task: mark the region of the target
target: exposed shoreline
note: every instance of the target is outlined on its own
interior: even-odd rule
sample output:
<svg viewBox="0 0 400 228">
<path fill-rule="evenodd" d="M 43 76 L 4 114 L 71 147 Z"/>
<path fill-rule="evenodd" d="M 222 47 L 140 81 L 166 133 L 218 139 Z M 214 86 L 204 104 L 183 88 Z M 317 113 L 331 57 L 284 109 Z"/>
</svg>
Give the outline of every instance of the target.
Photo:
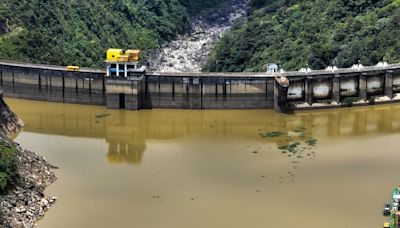
<svg viewBox="0 0 400 228">
<path fill-rule="evenodd" d="M 44 216 L 45 212 L 54 204 L 57 198 L 55 197 L 46 196 L 44 193 L 45 188 L 55 181 L 56 177 L 53 171 L 54 167 L 44 158 L 33 152 L 24 149 L 5 135 L 16 133 L 23 127 L 23 123 L 9 108 L 4 102 L 1 93 L 0 98 L 0 104 L 1 114 L 0 118 L 2 131 L 0 134 L 0 139 L 4 145 L 15 147 L 18 160 L 20 165 L 18 172 L 19 179 L 17 185 L 10 189 L 6 195 L 0 197 L 0 226 L 7 228 L 17 228 L 34 227 L 37 221 Z"/>
</svg>

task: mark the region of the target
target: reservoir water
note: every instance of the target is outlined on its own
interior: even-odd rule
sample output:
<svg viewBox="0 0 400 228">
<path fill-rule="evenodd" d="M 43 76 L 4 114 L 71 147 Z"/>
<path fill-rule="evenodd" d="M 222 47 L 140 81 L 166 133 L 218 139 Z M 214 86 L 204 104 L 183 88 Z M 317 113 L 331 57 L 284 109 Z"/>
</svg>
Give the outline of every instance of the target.
<svg viewBox="0 0 400 228">
<path fill-rule="evenodd" d="M 392 189 L 400 184 L 400 104 L 341 109 L 297 112 L 292 115 L 278 114 L 271 110 L 150 110 L 132 111 L 108 110 L 102 107 L 51 103 L 11 99 L 5 99 L 9 106 L 25 121 L 26 126 L 15 140 L 25 148 L 36 152 L 45 157 L 54 165 L 60 167 L 56 171 L 58 180 L 47 189 L 47 193 L 59 199 L 38 224 L 39 228 L 119 227 L 164 228 L 188 227 L 192 228 L 251 227 L 275 227 L 334 228 L 381 227 L 385 219 L 382 215 L 383 204 L 390 199 Z"/>
</svg>

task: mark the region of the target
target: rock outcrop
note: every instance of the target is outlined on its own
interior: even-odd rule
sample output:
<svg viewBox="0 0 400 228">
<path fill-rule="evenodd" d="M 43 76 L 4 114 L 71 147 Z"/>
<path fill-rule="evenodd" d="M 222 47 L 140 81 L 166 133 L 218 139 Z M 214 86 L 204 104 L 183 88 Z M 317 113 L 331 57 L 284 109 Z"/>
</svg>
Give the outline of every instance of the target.
<svg viewBox="0 0 400 228">
<path fill-rule="evenodd" d="M 18 133 L 24 123 L 12 112 L 4 101 L 1 93 L 0 98 L 0 138 L 1 144 L 11 148 L 15 148 L 15 152 L 19 163 L 18 172 L 18 179 L 17 184 L 8 191 L 6 195 L 0 196 L 0 227 L 9 228 L 25 228 L 34 227 L 36 221 L 42 217 L 46 211 L 56 200 L 56 198 L 47 196 L 44 193 L 45 188 L 56 180 L 56 178 L 53 171 L 54 167 L 48 163 L 46 159 L 30 151 L 22 149 L 19 145 L 13 142 L 5 135 Z"/>
<path fill-rule="evenodd" d="M 3 35 L 10 32 L 11 30 L 8 24 L 9 22 L 9 20 L 5 18 L 3 18 L 0 14 L 0 35 Z"/>
<path fill-rule="evenodd" d="M 17 133 L 22 128 L 24 124 L 22 120 L 15 115 L 10 109 L 3 99 L 3 93 L 1 90 L 0 92 L 0 132 L 7 135 Z"/>
<path fill-rule="evenodd" d="M 197 72 L 201 71 L 205 64 L 215 42 L 219 40 L 225 31 L 227 31 L 237 20 L 246 18 L 249 2 L 248 0 L 232 0 L 230 5 L 219 8 L 208 10 L 193 20 L 191 24 L 191 31 L 187 34 L 179 36 L 176 40 L 169 43 L 163 46 L 161 51 L 158 51 L 152 54 L 149 59 L 150 67 L 149 65 L 150 70 L 164 72 Z"/>
</svg>

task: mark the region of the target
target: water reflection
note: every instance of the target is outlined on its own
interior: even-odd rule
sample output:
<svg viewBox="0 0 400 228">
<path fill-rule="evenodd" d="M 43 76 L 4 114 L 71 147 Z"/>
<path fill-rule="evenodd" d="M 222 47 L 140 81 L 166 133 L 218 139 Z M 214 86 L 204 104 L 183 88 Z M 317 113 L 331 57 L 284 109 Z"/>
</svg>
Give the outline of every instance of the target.
<svg viewBox="0 0 400 228">
<path fill-rule="evenodd" d="M 270 110 L 224 111 L 156 110 L 143 110 L 139 112 L 127 111 L 107 110 L 101 107 L 70 105 L 7 99 L 8 103 L 15 108 L 18 115 L 28 123 L 24 130 L 28 132 L 76 137 L 99 138 L 105 139 L 109 146 L 107 158 L 112 163 L 119 163 L 140 164 L 143 159 L 147 140 L 172 140 L 183 137 L 194 136 L 223 138 L 227 136 L 235 138 L 243 138 L 273 144 L 278 148 L 291 143 L 313 138 L 328 137 L 343 138 L 351 136 L 372 136 L 378 133 L 388 134 L 400 131 L 400 105 L 390 105 L 363 107 L 358 108 L 299 112 L 294 115 L 277 114 Z M 260 133 L 273 132 L 282 132 L 285 137 L 267 138 L 260 137 Z M 315 158 L 315 153 L 308 151 L 305 157 Z M 300 134 L 297 129 L 305 129 Z"/>
<path fill-rule="evenodd" d="M 143 140 L 140 144 L 126 143 L 127 144 L 114 143 L 110 142 L 110 144 L 107 157 L 108 157 L 109 162 L 114 163 L 121 163 L 123 162 L 131 164 L 138 164 L 142 161 L 143 153 L 145 150 L 146 145 L 145 144 Z"/>
</svg>

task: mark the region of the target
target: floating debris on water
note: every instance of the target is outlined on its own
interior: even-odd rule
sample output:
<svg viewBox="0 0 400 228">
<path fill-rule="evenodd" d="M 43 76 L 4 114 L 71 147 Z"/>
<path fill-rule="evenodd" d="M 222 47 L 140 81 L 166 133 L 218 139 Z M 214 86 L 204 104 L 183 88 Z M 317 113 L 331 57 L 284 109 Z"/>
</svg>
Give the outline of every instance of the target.
<svg viewBox="0 0 400 228">
<path fill-rule="evenodd" d="M 291 157 L 295 156 L 299 159 L 302 159 L 306 157 L 315 157 L 315 152 L 311 150 L 318 144 L 318 140 L 313 138 L 307 137 L 305 135 L 307 129 L 304 127 L 297 127 L 291 131 L 286 134 L 282 132 L 277 131 L 273 131 L 260 134 L 263 138 L 278 138 L 279 142 L 278 145 L 278 149 L 281 150 L 281 153 L 287 155 L 285 156 Z M 291 136 L 298 136 L 297 141 L 291 142 L 296 137 L 289 137 Z"/>
<path fill-rule="evenodd" d="M 294 132 L 301 133 L 299 132 L 303 132 L 307 129 L 303 127 L 298 127 L 294 129 Z"/>
<path fill-rule="evenodd" d="M 95 116 L 96 119 L 102 119 L 107 117 L 111 115 L 112 114 L 103 113 L 105 114 L 100 114 Z"/>
<path fill-rule="evenodd" d="M 289 144 L 278 147 L 278 149 L 290 152 L 296 152 L 297 147 L 300 145 L 300 142 L 297 142 L 293 143 L 289 143 Z"/>
<path fill-rule="evenodd" d="M 295 183 L 298 177 L 295 173 L 299 169 L 298 165 L 305 159 L 314 160 L 316 153 L 313 148 L 318 144 L 318 139 L 312 138 L 312 134 L 304 127 L 291 127 L 286 131 L 281 132 L 279 131 L 271 131 L 264 133 L 258 134 L 267 140 L 274 141 L 277 145 L 278 150 L 280 150 L 281 154 L 288 158 L 292 164 L 292 170 L 288 171 L 286 175 L 279 178 L 279 184 L 287 183 L 291 185 Z"/>
<path fill-rule="evenodd" d="M 315 146 L 317 144 L 318 140 L 314 139 L 310 139 L 305 142 L 310 146 Z"/>
<path fill-rule="evenodd" d="M 271 138 L 275 137 L 279 137 L 283 135 L 285 133 L 275 131 L 271 132 L 261 133 L 260 135 L 265 138 L 267 137 Z"/>
</svg>

